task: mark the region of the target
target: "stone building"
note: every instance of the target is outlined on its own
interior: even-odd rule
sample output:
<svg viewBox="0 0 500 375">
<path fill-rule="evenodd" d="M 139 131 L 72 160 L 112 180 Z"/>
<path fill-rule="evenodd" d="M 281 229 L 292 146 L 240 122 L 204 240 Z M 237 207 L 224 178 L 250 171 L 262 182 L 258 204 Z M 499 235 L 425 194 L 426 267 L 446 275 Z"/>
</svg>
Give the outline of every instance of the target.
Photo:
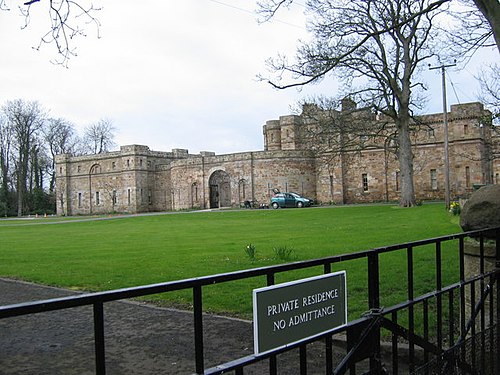
<svg viewBox="0 0 500 375">
<path fill-rule="evenodd" d="M 122 146 L 119 151 L 85 156 L 58 155 L 56 159 L 57 185 L 57 212 L 61 215 L 79 215 L 118 212 L 130 213 L 204 208 L 239 207 L 245 200 L 268 204 L 274 189 L 293 191 L 314 199 L 320 204 L 397 201 L 399 197 L 399 166 L 394 151 L 397 146 L 390 138 L 390 125 L 383 135 L 360 135 L 359 147 L 339 150 L 320 146 L 331 142 L 324 134 L 314 138 L 310 136 L 318 126 L 318 122 L 304 114 L 283 116 L 276 120 L 267 121 L 263 127 L 264 150 L 221 155 L 209 151 L 190 155 L 186 149 L 174 149 L 170 152 L 158 152 L 141 145 Z M 448 116 L 449 138 L 449 172 L 452 198 L 464 196 L 471 192 L 475 184 L 500 183 L 500 159 L 494 157 L 493 140 L 498 140 L 491 132 L 491 127 L 483 124 L 489 113 L 479 102 L 451 106 Z M 443 114 L 420 116 L 413 130 L 414 181 L 417 200 L 444 199 L 444 171 Z M 337 115 L 347 111 L 371 126 L 385 120 L 366 111 L 356 109 L 353 103 L 344 103 L 345 107 Z"/>
</svg>

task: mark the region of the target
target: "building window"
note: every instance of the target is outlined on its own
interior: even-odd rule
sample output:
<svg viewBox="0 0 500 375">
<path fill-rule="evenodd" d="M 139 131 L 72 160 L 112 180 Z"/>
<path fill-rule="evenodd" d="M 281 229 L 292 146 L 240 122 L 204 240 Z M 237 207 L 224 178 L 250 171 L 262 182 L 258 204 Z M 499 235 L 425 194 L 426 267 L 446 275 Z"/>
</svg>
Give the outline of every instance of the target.
<svg viewBox="0 0 500 375">
<path fill-rule="evenodd" d="M 436 169 L 432 169 L 430 170 L 431 188 L 433 190 L 437 190 L 438 187 L 437 182 L 437 173 Z"/>
<path fill-rule="evenodd" d="M 116 190 L 113 190 L 112 195 L 112 200 L 113 204 L 116 204 L 117 202 L 117 194 Z"/>
<path fill-rule="evenodd" d="M 79 164 L 77 167 L 77 172 L 80 173 L 81 171 L 81 167 Z"/>
<path fill-rule="evenodd" d="M 96 205 L 99 205 L 100 203 L 100 196 L 99 192 L 96 192 L 95 195 Z"/>
<path fill-rule="evenodd" d="M 396 171 L 395 180 L 396 178 L 396 191 L 400 191 L 400 171 Z"/>
<path fill-rule="evenodd" d="M 191 197 L 192 203 L 191 201 L 193 208 L 196 201 L 197 204 L 198 200 L 198 186 L 197 182 L 193 182 L 191 186 Z"/>
<path fill-rule="evenodd" d="M 130 161 L 131 160 L 127 159 L 127 167 L 130 167 Z"/>
<path fill-rule="evenodd" d="M 427 135 L 429 139 L 434 138 L 435 138 L 435 130 L 432 128 L 428 128 L 427 131 Z"/>
<path fill-rule="evenodd" d="M 469 133 L 468 128 L 469 128 L 468 124 L 464 124 L 463 131 L 465 136 L 466 135 Z"/>
<path fill-rule="evenodd" d="M 115 169 L 116 167 L 116 162 L 112 162 L 112 169 Z"/>
<path fill-rule="evenodd" d="M 246 180 L 244 179 L 240 179 L 238 185 L 239 194 L 239 198 L 240 202 L 245 200 L 246 198 Z"/>
<path fill-rule="evenodd" d="M 132 204 L 131 203 L 131 189 L 128 189 L 127 193 L 127 197 L 128 205 Z"/>
<path fill-rule="evenodd" d="M 470 168 L 471 167 L 467 166 L 465 168 L 465 182 L 466 188 L 470 188 L 471 181 L 470 180 Z"/>
<path fill-rule="evenodd" d="M 140 159 L 139 162 L 140 167 L 142 167 L 143 161 L 144 160 Z"/>
<path fill-rule="evenodd" d="M 148 190 L 148 204 L 151 205 L 152 203 L 152 194 L 151 190 Z"/>
<path fill-rule="evenodd" d="M 82 193 L 78 193 L 78 207 L 81 207 L 82 205 Z"/>
<path fill-rule="evenodd" d="M 362 177 L 363 190 L 364 192 L 368 191 L 369 188 L 368 183 L 368 176 L 365 172 L 364 174 L 363 172 Z"/>
</svg>

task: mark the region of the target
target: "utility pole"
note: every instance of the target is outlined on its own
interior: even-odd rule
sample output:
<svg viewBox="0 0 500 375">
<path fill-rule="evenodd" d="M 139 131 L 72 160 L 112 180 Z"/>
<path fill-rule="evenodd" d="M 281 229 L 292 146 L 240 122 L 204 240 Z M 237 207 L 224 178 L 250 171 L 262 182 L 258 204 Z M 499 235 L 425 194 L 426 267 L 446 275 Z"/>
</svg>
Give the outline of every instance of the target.
<svg viewBox="0 0 500 375">
<path fill-rule="evenodd" d="M 447 98 L 446 95 L 446 87 L 445 70 L 446 68 L 456 66 L 455 62 L 454 64 L 444 65 L 446 64 L 440 65 L 442 66 L 432 67 L 429 63 L 429 70 L 441 69 L 442 79 L 443 110 L 444 136 L 444 152 L 445 186 L 445 206 L 446 210 L 450 210 L 450 179 L 449 156 L 449 148 L 448 125 Z"/>
</svg>

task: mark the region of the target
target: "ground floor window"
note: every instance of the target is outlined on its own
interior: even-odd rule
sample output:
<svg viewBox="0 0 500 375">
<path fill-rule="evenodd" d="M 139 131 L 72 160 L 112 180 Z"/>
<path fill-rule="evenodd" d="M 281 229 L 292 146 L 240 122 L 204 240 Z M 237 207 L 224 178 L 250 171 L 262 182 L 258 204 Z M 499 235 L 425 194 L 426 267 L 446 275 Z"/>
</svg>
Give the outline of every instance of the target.
<svg viewBox="0 0 500 375">
<path fill-rule="evenodd" d="M 430 172 L 430 177 L 431 189 L 433 190 L 437 190 L 438 187 L 437 182 L 437 173 L 436 169 L 431 169 Z"/>
<path fill-rule="evenodd" d="M 78 207 L 80 208 L 82 205 L 82 193 L 78 193 Z"/>
<path fill-rule="evenodd" d="M 471 181 L 470 178 L 470 168 L 471 167 L 467 166 L 465 168 L 465 184 L 468 189 L 470 186 Z"/>
<path fill-rule="evenodd" d="M 191 186 L 191 198 L 192 202 L 191 203 L 192 207 L 194 207 L 196 203 L 197 204 L 199 200 L 198 193 L 198 186 L 197 182 L 193 182 Z"/>
<path fill-rule="evenodd" d="M 101 193 L 97 192 L 96 191 L 95 196 L 96 205 L 99 205 L 100 203 L 100 194 Z"/>
<path fill-rule="evenodd" d="M 365 192 L 369 190 L 368 179 L 368 175 L 367 173 L 363 173 L 362 176 L 363 191 Z"/>
<path fill-rule="evenodd" d="M 238 184 L 239 194 L 239 198 L 240 202 L 243 202 L 246 198 L 246 180 L 244 179 L 240 179 Z"/>
</svg>

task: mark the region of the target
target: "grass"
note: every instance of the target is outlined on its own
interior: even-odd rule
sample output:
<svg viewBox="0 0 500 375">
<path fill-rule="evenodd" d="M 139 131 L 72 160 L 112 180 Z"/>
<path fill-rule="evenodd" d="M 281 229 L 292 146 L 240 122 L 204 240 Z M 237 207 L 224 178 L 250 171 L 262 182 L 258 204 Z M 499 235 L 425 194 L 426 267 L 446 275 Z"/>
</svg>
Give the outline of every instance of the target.
<svg viewBox="0 0 500 375">
<path fill-rule="evenodd" d="M 276 255 L 276 249 L 293 249 L 292 261 L 296 261 L 329 256 L 459 232 L 458 219 L 452 216 L 439 204 L 428 204 L 418 207 L 407 209 L 387 205 L 340 207 L 309 209 L 257 210 L 186 213 L 132 217 L 90 221 L 46 219 L 28 220 L 0 220 L 0 276 L 20 279 L 77 290 L 100 291 L 214 274 L 286 262 Z M 251 289 L 265 285 L 265 277 L 214 285 L 203 289 L 204 305 L 207 310 L 250 318 L 252 307 Z M 406 300 L 406 261 L 403 253 L 392 253 L 381 256 L 382 305 L 387 306 Z M 341 265 L 347 272 L 350 320 L 358 317 L 366 308 L 366 262 L 352 261 Z M 416 286 L 422 292 L 433 290 L 434 284 L 433 251 L 427 252 L 420 249 L 415 252 Z M 443 281 L 456 281 L 458 265 L 453 247 L 447 245 L 443 247 L 444 270 Z M 152 296 L 148 299 L 164 304 L 185 307 L 191 303 L 191 291 Z M 318 269 L 277 274 L 276 283 L 305 277 L 323 272 Z M 254 258 L 250 257 L 244 252 L 248 244 L 254 246 Z M 46 222 L 50 225 L 37 225 Z"/>
</svg>

